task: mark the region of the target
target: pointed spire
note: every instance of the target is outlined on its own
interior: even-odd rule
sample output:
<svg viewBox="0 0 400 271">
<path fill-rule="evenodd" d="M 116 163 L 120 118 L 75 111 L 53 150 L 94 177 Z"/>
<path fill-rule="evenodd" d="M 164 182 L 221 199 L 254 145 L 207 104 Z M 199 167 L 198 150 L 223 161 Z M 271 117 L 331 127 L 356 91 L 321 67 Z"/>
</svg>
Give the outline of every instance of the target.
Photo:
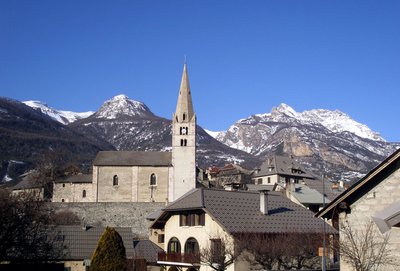
<svg viewBox="0 0 400 271">
<path fill-rule="evenodd" d="M 179 93 L 178 100 L 176 108 L 175 117 L 179 122 L 186 121 L 191 121 L 194 115 L 194 113 L 191 95 L 190 87 L 187 70 L 187 66 L 185 62 L 184 66 L 181 83 Z"/>
</svg>

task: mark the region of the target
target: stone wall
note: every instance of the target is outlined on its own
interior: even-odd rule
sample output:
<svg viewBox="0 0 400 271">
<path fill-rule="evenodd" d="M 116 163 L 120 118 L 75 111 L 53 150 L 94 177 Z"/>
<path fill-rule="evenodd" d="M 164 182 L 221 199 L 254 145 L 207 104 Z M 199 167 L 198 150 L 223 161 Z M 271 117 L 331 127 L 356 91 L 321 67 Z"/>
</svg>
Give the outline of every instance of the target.
<svg viewBox="0 0 400 271">
<path fill-rule="evenodd" d="M 385 180 L 375 187 L 352 205 L 350 214 L 341 213 L 340 219 L 342 223 L 348 223 L 352 229 L 355 229 L 361 233 L 365 230 L 365 226 L 371 221 L 373 216 L 378 212 L 380 212 L 388 207 L 392 204 L 399 201 L 400 195 L 400 169 L 398 169 L 385 179 Z M 398 259 L 400 258 L 400 227 L 392 227 L 386 234 L 390 234 L 388 248 L 392 251 L 393 255 Z M 343 271 L 349 271 L 353 269 L 342 259 L 340 264 Z M 392 270 L 393 267 L 381 266 L 380 270 Z M 373 227 L 378 235 L 382 236 L 377 227 Z M 342 234 L 340 238 L 344 238 Z"/>
<path fill-rule="evenodd" d="M 71 211 L 81 218 L 82 224 L 97 226 L 126 227 L 132 227 L 132 231 L 135 237 L 142 238 L 147 238 L 149 234 L 149 227 L 151 222 L 146 219 L 150 214 L 166 206 L 164 203 L 155 203 L 157 202 L 150 203 L 146 202 L 126 203 L 112 203 L 108 202 L 94 203 L 64 203 L 59 202 L 55 203 L 50 203 L 52 208 L 57 212 L 63 210 L 69 210 Z"/>
</svg>

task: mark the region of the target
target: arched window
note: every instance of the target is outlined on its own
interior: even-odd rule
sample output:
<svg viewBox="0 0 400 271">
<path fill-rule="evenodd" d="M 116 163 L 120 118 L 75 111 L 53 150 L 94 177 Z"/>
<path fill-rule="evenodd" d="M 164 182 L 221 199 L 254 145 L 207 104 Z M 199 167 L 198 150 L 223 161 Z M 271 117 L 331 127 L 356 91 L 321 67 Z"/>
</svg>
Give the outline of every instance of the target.
<svg viewBox="0 0 400 271">
<path fill-rule="evenodd" d="M 157 184 L 157 178 L 155 174 L 153 172 L 150 177 L 150 185 L 152 186 L 156 186 Z"/>
<path fill-rule="evenodd" d="M 184 145 L 182 146 L 187 146 L 187 139 L 184 139 L 184 143 L 183 141 Z"/>
<path fill-rule="evenodd" d="M 186 114 L 184 112 L 183 114 L 183 120 L 187 119 L 186 118 Z"/>
<path fill-rule="evenodd" d="M 113 177 L 113 186 L 117 186 L 118 184 L 118 177 L 119 176 L 115 175 Z"/>
<path fill-rule="evenodd" d="M 197 240 L 194 238 L 192 237 L 188 239 L 187 240 L 185 244 L 184 253 L 189 257 L 196 257 L 196 255 L 199 255 L 199 246 Z"/>
<path fill-rule="evenodd" d="M 181 253 L 181 246 L 179 241 L 176 237 L 172 237 L 169 242 L 168 245 L 167 252 L 170 253 Z"/>
<path fill-rule="evenodd" d="M 86 198 L 86 190 L 83 190 L 82 195 L 83 198 Z"/>
</svg>

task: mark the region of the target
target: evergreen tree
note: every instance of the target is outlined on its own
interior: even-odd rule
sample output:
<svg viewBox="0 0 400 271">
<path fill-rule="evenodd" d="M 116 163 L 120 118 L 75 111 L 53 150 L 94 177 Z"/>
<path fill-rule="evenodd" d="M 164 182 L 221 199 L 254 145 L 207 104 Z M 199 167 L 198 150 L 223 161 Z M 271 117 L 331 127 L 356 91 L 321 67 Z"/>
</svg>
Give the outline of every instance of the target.
<svg viewBox="0 0 400 271">
<path fill-rule="evenodd" d="M 124 245 L 121 237 L 115 229 L 108 226 L 100 239 L 91 260 L 90 271 L 121 271 L 126 270 L 127 264 L 126 254 Z"/>
</svg>

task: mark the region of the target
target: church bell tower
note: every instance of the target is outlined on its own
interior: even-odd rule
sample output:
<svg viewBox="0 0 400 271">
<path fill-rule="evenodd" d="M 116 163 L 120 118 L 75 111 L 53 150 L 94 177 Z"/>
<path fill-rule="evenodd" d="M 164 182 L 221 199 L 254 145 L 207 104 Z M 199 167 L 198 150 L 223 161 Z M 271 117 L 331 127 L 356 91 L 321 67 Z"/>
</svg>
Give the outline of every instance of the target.
<svg viewBox="0 0 400 271">
<path fill-rule="evenodd" d="M 193 107 L 187 69 L 186 63 L 185 62 L 181 82 L 177 104 L 175 113 L 173 114 L 172 125 L 172 157 L 173 175 L 172 184 L 169 189 L 169 201 L 171 202 L 177 199 L 192 189 L 196 187 L 196 116 L 194 112 Z"/>
</svg>

